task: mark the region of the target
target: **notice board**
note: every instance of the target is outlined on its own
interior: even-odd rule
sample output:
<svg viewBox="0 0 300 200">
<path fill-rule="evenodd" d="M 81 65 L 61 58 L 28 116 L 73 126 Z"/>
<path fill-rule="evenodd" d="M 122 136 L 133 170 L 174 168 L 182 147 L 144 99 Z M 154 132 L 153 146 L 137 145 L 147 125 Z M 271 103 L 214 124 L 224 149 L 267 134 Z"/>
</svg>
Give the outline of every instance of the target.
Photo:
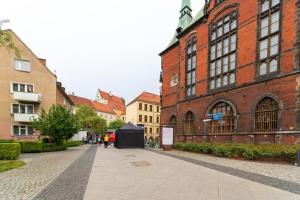
<svg viewBox="0 0 300 200">
<path fill-rule="evenodd" d="M 162 145 L 171 146 L 173 145 L 173 128 L 165 127 L 163 127 L 162 132 Z"/>
</svg>

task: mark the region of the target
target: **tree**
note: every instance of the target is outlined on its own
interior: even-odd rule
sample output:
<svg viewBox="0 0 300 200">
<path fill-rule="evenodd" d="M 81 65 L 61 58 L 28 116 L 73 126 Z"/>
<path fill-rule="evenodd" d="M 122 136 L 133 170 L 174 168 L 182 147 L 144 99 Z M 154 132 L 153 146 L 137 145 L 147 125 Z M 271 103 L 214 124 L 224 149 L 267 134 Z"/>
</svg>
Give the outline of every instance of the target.
<svg viewBox="0 0 300 200">
<path fill-rule="evenodd" d="M 20 51 L 15 45 L 13 41 L 13 39 L 10 31 L 5 30 L 1 30 L 0 28 L 0 46 L 3 46 L 9 49 L 13 49 L 15 52 L 17 58 L 21 58 Z"/>
<path fill-rule="evenodd" d="M 123 127 L 126 123 L 122 120 L 118 120 L 111 122 L 109 125 L 109 129 L 119 129 Z"/>
<path fill-rule="evenodd" d="M 62 144 L 64 140 L 67 140 L 73 137 L 74 134 L 78 132 L 79 128 L 78 122 L 75 117 L 71 112 L 71 111 L 61 105 L 55 105 L 50 108 L 50 109 L 48 113 L 44 110 L 42 110 L 41 115 L 38 119 L 33 121 L 33 127 L 41 132 L 41 135 L 45 136 L 49 136 L 50 138 L 55 144 L 60 145 Z"/>
<path fill-rule="evenodd" d="M 96 132 L 102 134 L 107 131 L 107 123 L 105 119 L 99 117 L 95 111 L 91 108 L 87 106 L 83 105 L 77 107 L 75 116 L 78 121 L 80 125 L 80 128 L 91 132 L 96 133 Z"/>
</svg>

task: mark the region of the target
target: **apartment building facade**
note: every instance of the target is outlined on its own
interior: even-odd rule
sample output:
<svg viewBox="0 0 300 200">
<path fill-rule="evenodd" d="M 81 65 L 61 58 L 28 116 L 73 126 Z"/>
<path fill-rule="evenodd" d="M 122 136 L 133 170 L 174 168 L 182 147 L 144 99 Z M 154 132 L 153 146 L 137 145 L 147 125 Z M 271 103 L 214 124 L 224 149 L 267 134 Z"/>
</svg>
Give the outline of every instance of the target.
<svg viewBox="0 0 300 200">
<path fill-rule="evenodd" d="M 179 24 L 169 46 L 160 54 L 162 61 L 162 116 L 161 125 L 172 126 L 176 135 L 174 141 L 189 141 L 206 142 L 210 141 L 225 142 L 260 143 L 295 143 L 300 142 L 300 22 L 300 0 L 211 0 L 205 1 L 205 5 L 193 18 L 191 5 L 189 0 L 182 0 Z"/>
<path fill-rule="evenodd" d="M 126 122 L 130 122 L 136 125 L 144 127 L 145 135 L 146 138 L 148 139 L 152 138 L 153 139 L 159 138 L 160 134 L 160 98 L 158 95 L 147 92 L 143 92 L 131 102 L 126 106 Z"/>
<path fill-rule="evenodd" d="M 14 32 L 10 31 L 15 45 L 20 50 L 20 58 L 16 56 L 15 51 L 0 46 L 0 109 L 1 113 L 0 118 L 0 139 L 26 140 L 37 139 L 40 134 L 35 132 L 32 126 L 32 120 L 39 117 L 42 109 L 49 110 L 49 108 L 57 102 L 57 80 L 55 75 L 46 67 L 46 60 L 38 58 Z"/>
</svg>

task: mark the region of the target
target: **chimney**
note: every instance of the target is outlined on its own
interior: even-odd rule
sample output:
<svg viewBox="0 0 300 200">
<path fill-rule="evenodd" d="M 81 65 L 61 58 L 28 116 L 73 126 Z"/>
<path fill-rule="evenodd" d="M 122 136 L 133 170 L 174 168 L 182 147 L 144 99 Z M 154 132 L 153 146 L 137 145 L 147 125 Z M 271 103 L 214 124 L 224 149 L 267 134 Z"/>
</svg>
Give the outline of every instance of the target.
<svg viewBox="0 0 300 200">
<path fill-rule="evenodd" d="M 47 60 L 45 59 L 39 58 L 40 62 L 45 66 L 47 66 Z"/>
</svg>

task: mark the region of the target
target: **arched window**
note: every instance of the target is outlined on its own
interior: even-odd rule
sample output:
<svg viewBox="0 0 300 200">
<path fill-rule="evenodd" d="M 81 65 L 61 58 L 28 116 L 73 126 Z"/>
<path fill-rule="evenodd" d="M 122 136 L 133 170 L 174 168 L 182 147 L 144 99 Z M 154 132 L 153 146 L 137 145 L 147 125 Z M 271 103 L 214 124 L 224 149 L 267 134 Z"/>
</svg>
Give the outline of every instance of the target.
<svg viewBox="0 0 300 200">
<path fill-rule="evenodd" d="M 220 102 L 216 104 L 215 104 L 210 111 L 211 117 L 212 115 L 212 120 L 210 124 L 211 125 L 210 130 L 211 133 L 229 133 L 234 132 L 235 126 L 235 116 L 233 110 L 233 109 L 228 103 L 224 102 Z"/>
<path fill-rule="evenodd" d="M 189 135 L 194 134 L 195 129 L 194 126 L 195 128 L 194 122 L 195 124 L 195 118 L 193 113 L 189 111 L 190 112 L 186 113 L 184 121 L 184 134 L 185 134 Z"/>
<path fill-rule="evenodd" d="M 196 60 L 197 52 L 197 44 L 196 37 L 194 37 L 188 41 L 186 51 L 186 97 L 191 97 L 196 95 L 196 76 L 197 58 Z"/>
<path fill-rule="evenodd" d="M 169 124 L 173 129 L 173 133 L 174 135 L 177 134 L 177 120 L 176 116 L 173 115 L 170 119 Z"/>
<path fill-rule="evenodd" d="M 277 131 L 278 127 L 278 122 L 279 116 L 278 118 L 279 108 L 278 104 L 274 99 L 267 97 L 263 99 L 257 104 L 255 111 L 255 131 L 260 132 L 270 132 Z"/>
</svg>

